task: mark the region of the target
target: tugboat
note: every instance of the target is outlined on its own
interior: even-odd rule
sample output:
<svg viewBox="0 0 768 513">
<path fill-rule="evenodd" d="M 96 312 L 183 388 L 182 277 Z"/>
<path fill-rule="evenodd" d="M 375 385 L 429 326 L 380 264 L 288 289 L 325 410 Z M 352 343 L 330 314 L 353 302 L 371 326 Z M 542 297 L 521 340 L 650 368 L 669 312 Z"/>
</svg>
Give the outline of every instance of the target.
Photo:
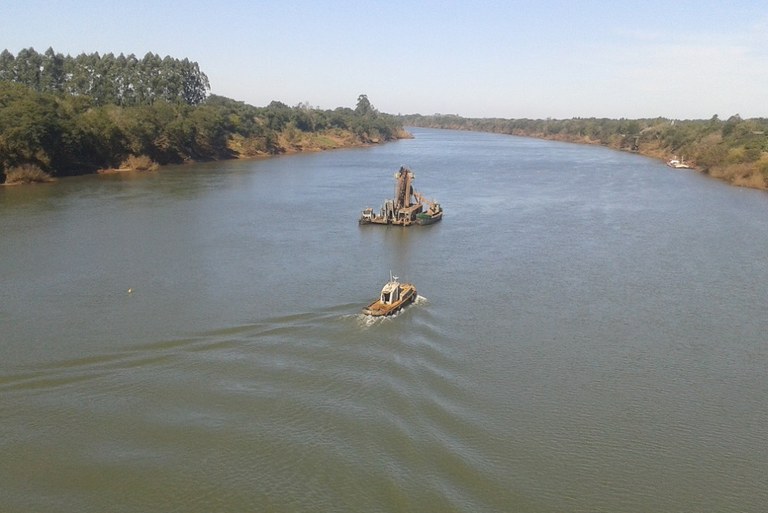
<svg viewBox="0 0 768 513">
<path fill-rule="evenodd" d="M 402 226 L 409 226 L 413 224 L 431 224 L 442 219 L 442 208 L 439 203 L 428 201 L 421 195 L 413 190 L 414 173 L 405 166 L 401 166 L 395 177 L 396 182 L 394 199 L 386 200 L 379 214 L 375 213 L 373 209 L 369 207 L 363 210 L 359 220 L 359 224 L 390 224 Z M 428 204 L 428 209 L 424 211 L 424 204 Z"/>
<path fill-rule="evenodd" d="M 418 193 L 414 193 L 414 196 L 422 202 L 428 205 L 427 210 L 419 213 L 416 216 L 416 223 L 420 225 L 425 225 L 432 224 L 442 219 L 443 211 L 441 206 L 439 203 L 428 200 Z"/>
<path fill-rule="evenodd" d="M 361 310 L 365 315 L 378 316 L 384 316 L 391 315 L 397 312 L 405 306 L 416 299 L 417 293 L 415 286 L 409 283 L 400 283 L 397 276 L 393 276 L 390 271 L 390 279 L 383 287 L 379 298 Z"/>
</svg>

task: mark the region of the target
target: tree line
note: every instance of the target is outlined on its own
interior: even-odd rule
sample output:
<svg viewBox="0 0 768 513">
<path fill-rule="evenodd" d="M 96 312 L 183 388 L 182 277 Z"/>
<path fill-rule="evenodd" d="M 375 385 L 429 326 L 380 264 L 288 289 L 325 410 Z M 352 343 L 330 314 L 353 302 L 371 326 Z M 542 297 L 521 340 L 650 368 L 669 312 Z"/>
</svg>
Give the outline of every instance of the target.
<svg viewBox="0 0 768 513">
<path fill-rule="evenodd" d="M 6 48 L 0 55 L 0 80 L 22 84 L 40 93 L 64 93 L 77 96 L 88 96 L 95 105 L 115 104 L 122 106 L 149 105 L 157 101 L 178 102 L 196 106 L 205 99 L 210 88 L 208 78 L 199 68 L 198 64 L 187 59 L 177 59 L 167 56 L 163 58 L 153 53 L 147 53 L 141 60 L 133 54 L 126 56 L 122 53 L 117 56 L 111 53 L 101 56 L 97 53 L 87 54 L 83 53 L 74 57 L 55 52 L 51 47 L 42 54 L 31 48 L 21 50 L 15 57 Z"/>
<path fill-rule="evenodd" d="M 588 118 L 552 119 L 465 118 L 455 115 L 435 114 L 430 116 L 412 115 L 398 117 L 404 125 L 479 131 L 575 142 L 598 144 L 664 159 L 683 159 L 692 166 L 706 173 L 734 184 L 758 188 L 768 188 L 768 118 L 743 119 L 737 114 L 722 121 L 717 115 L 705 120 L 677 120 L 665 118 L 631 119 Z"/>
<path fill-rule="evenodd" d="M 275 100 L 265 107 L 258 107 L 220 96 L 203 94 L 208 87 L 207 79 L 194 63 L 192 68 L 198 78 L 186 89 L 181 82 L 172 87 L 171 72 L 158 72 L 165 62 L 170 68 L 184 69 L 191 61 L 166 58 L 158 61 L 152 53 L 146 58 L 147 66 L 135 65 L 131 74 L 145 69 L 147 75 L 106 74 L 104 58 L 81 56 L 74 59 L 88 71 L 79 76 L 64 59 L 65 80 L 51 80 L 55 74 L 45 71 L 47 64 L 24 66 L 35 59 L 13 59 L 14 66 L 7 67 L 9 52 L 5 51 L 0 82 L 0 172 L 7 180 L 10 170 L 32 167 L 54 177 L 95 172 L 102 169 L 120 168 L 129 157 L 141 156 L 159 164 L 276 154 L 294 149 L 325 148 L 343 145 L 391 140 L 402 135 L 402 126 L 394 116 L 379 113 L 364 94 L 359 96 L 356 107 L 324 110 L 303 103 L 293 107 Z M 152 85 L 139 95 L 140 87 L 131 87 L 129 96 L 125 94 L 124 83 Z M 54 59 L 57 54 L 49 50 L 47 58 Z M 102 82 L 118 82 L 114 88 Z M 93 77 L 110 77 L 100 82 Z"/>
</svg>

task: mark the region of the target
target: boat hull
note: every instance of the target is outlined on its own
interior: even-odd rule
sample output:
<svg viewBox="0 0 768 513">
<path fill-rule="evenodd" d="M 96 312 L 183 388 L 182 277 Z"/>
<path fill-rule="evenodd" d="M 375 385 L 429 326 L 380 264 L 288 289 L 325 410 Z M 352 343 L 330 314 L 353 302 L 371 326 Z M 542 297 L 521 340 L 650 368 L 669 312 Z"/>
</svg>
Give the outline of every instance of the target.
<svg viewBox="0 0 768 513">
<path fill-rule="evenodd" d="M 393 315 L 412 302 L 416 299 L 417 292 L 414 286 L 410 284 L 401 284 L 402 289 L 398 300 L 388 304 L 381 301 L 380 299 L 373 302 L 362 310 L 363 314 L 373 316 L 375 317 Z"/>
<path fill-rule="evenodd" d="M 427 225 L 436 223 L 442 219 L 442 212 L 438 212 L 440 213 L 429 215 L 431 214 L 418 214 L 416 217 L 416 223 L 420 225 Z"/>
<path fill-rule="evenodd" d="M 362 218 L 358 220 L 360 225 L 375 224 L 386 225 L 403 226 L 407 226 L 419 222 L 408 219 L 392 220 L 380 217 L 376 217 L 371 219 Z"/>
</svg>

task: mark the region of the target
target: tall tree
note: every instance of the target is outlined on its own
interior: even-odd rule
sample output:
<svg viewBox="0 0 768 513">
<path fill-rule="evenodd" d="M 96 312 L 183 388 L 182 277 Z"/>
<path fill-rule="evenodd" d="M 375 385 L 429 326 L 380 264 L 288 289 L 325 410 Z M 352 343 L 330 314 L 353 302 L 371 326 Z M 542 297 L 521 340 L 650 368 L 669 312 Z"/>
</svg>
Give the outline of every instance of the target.
<svg viewBox="0 0 768 513">
<path fill-rule="evenodd" d="M 24 84 L 36 91 L 41 91 L 41 85 L 42 56 L 32 48 L 20 50 L 15 60 L 15 69 L 16 81 Z"/>
<path fill-rule="evenodd" d="M 15 59 L 14 55 L 10 53 L 6 48 L 0 54 L 0 81 L 16 81 L 14 63 L 15 65 Z"/>
<path fill-rule="evenodd" d="M 65 79 L 65 59 L 63 55 L 54 51 L 52 47 L 48 47 L 42 58 L 41 83 L 41 90 L 45 92 L 52 92 L 57 93 L 63 90 Z"/>
<path fill-rule="evenodd" d="M 111 52 L 101 57 L 98 53 L 88 54 L 82 53 L 73 58 L 55 53 L 51 47 L 42 55 L 31 48 L 23 50 L 15 57 L 6 50 L 0 54 L 0 80 L 18 82 L 40 92 L 64 92 L 75 95 L 86 95 L 92 97 L 97 104 L 147 105 L 159 100 L 197 105 L 204 101 L 210 88 L 207 76 L 200 70 L 198 64 L 187 59 L 180 60 L 167 56 L 161 60 L 159 55 L 149 52 L 140 61 L 133 55 L 116 57 Z"/>
<path fill-rule="evenodd" d="M 375 110 L 372 105 L 368 98 L 366 94 L 362 94 L 358 96 L 357 104 L 355 111 L 358 115 L 363 117 L 375 114 Z"/>
</svg>

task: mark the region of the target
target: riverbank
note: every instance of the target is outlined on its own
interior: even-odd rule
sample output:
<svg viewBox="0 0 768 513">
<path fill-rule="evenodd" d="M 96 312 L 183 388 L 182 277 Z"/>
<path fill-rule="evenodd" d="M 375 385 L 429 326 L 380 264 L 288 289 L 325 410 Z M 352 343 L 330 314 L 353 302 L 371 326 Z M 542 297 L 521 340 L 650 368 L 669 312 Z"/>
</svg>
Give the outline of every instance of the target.
<svg viewBox="0 0 768 513">
<path fill-rule="evenodd" d="M 304 132 L 296 130 L 290 130 L 278 133 L 275 143 L 268 152 L 261 142 L 239 136 L 232 137 L 228 144 L 231 158 L 221 160 L 240 159 L 245 159 L 312 152 L 318 152 L 369 146 L 404 139 L 410 139 L 414 136 L 404 129 L 396 130 L 394 138 L 383 139 L 378 137 L 370 137 L 366 134 L 359 136 L 349 131 L 340 129 L 331 129 L 317 132 Z M 162 166 L 145 156 L 127 158 L 120 166 L 113 168 L 105 168 L 97 170 L 95 174 L 116 174 L 120 173 L 157 171 Z M 24 179 L 18 176 L 10 181 L 6 179 L 0 186 L 9 186 L 26 185 L 34 183 L 52 183 L 58 179 L 38 170 L 34 175 L 28 172 L 28 177 Z M 188 159 L 189 163 L 204 161 L 200 160 Z"/>
<path fill-rule="evenodd" d="M 768 190 L 768 183 L 765 172 L 761 171 L 761 166 L 768 165 L 768 155 L 754 162 L 736 162 L 706 167 L 698 164 L 695 159 L 685 159 L 686 167 L 672 169 L 685 170 L 692 170 L 722 181 L 734 186 L 764 190 Z M 626 151 L 657 159 L 665 163 L 680 159 L 680 155 L 672 152 L 662 146 L 658 141 L 650 142 L 641 142 L 634 146 L 627 146 L 625 137 L 617 138 L 608 141 L 596 140 L 586 137 L 540 134 L 514 134 L 542 139 L 581 144 L 606 146 L 617 150 Z"/>
<path fill-rule="evenodd" d="M 16 166 L 5 172 L 5 180 L 0 185 L 11 186 L 39 183 L 49 183 L 56 180 L 49 174 L 43 171 L 37 166 L 29 164 L 18 166 Z"/>
<path fill-rule="evenodd" d="M 380 113 L 372 106 L 365 95 L 359 95 L 357 107 L 322 110 L 302 103 L 292 108 L 275 100 L 265 107 L 257 107 L 224 97 L 210 95 L 203 101 L 190 103 L 166 101 L 139 102 L 135 104 L 119 105 L 90 98 L 85 101 L 74 95 L 41 92 L 22 84 L 0 81 L 0 131 L 2 146 L 0 153 L 0 175 L 22 165 L 32 165 L 54 177 L 81 175 L 132 167 L 121 163 L 128 156 L 146 157 L 159 165 L 217 161 L 235 158 L 274 155 L 306 151 L 318 151 L 378 143 L 399 138 L 403 129 L 394 116 Z"/>
<path fill-rule="evenodd" d="M 768 190 L 768 118 L 742 119 L 737 114 L 724 121 L 715 116 L 707 120 L 676 120 L 664 118 L 634 119 L 578 118 L 556 120 L 550 119 L 521 119 L 465 118 L 453 115 L 408 115 L 397 118 L 405 126 L 462 130 L 503 134 L 582 144 L 599 145 L 640 154 L 666 162 L 675 159 L 683 160 L 692 169 L 735 186 Z"/>
<path fill-rule="evenodd" d="M 408 139 L 413 138 L 412 134 L 402 129 L 396 131 L 393 138 L 372 137 L 367 134 L 358 135 L 350 131 L 336 128 L 315 132 L 303 132 L 295 129 L 291 129 L 278 133 L 275 151 L 270 152 L 262 151 L 248 151 L 248 145 L 235 139 L 230 142 L 229 148 L 237 154 L 238 158 L 248 157 L 325 151 L 374 145 L 402 139 Z"/>
</svg>

